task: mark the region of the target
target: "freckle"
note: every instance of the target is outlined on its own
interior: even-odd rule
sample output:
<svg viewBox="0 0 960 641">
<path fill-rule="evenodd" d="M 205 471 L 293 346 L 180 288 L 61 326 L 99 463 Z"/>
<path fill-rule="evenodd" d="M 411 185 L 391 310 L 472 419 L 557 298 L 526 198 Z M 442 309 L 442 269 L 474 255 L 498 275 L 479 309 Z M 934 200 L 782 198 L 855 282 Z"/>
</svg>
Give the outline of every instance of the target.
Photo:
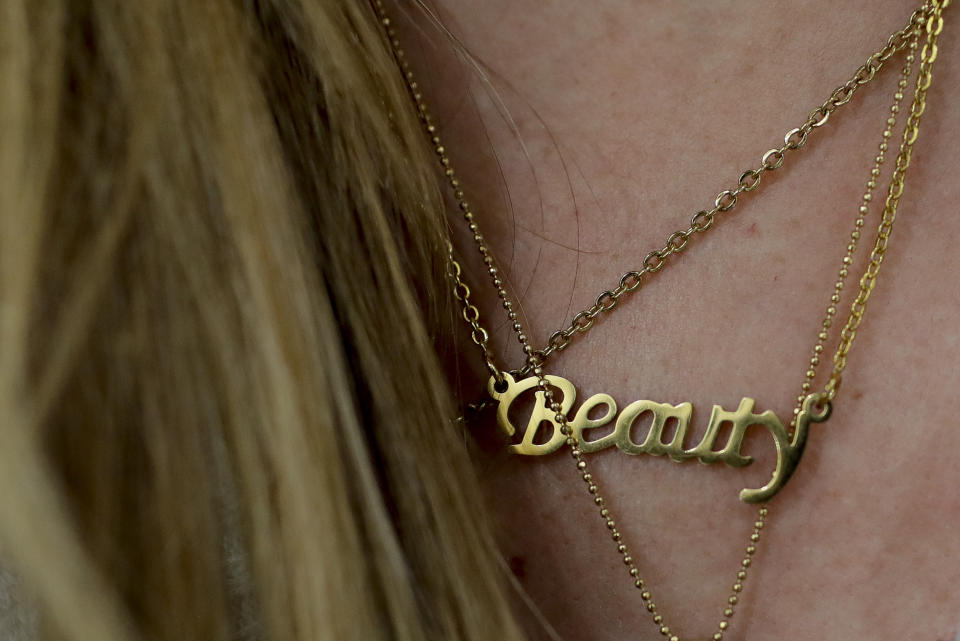
<svg viewBox="0 0 960 641">
<path fill-rule="evenodd" d="M 525 558 L 518 556 L 511 556 L 508 562 L 509 567 L 511 571 L 517 578 L 521 579 L 525 577 Z"/>
<path fill-rule="evenodd" d="M 865 393 L 861 390 L 858 389 L 852 392 L 852 396 L 854 400 L 858 400 L 862 398 L 864 394 Z"/>
</svg>

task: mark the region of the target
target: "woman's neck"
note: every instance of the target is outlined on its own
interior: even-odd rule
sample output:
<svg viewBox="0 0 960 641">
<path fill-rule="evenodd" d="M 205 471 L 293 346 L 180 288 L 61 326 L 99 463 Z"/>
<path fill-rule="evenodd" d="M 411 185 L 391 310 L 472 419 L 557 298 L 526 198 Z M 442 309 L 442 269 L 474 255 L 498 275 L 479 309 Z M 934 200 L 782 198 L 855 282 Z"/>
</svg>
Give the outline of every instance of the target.
<svg viewBox="0 0 960 641">
<path fill-rule="evenodd" d="M 913 4 L 898 1 L 832 3 L 439 1 L 439 15 L 483 73 L 470 75 L 433 30 L 412 49 L 424 87 L 453 162 L 537 346 L 663 242 L 775 147 L 908 20 Z M 953 383 L 940 373 L 956 371 L 958 294 L 943 295 L 942 274 L 960 273 L 960 260 L 949 239 L 960 237 L 960 218 L 945 215 L 960 199 L 954 151 L 960 146 L 960 31 L 947 25 L 891 249 L 830 422 L 814 430 L 802 466 L 772 507 L 772 518 L 729 638 L 953 639 L 960 609 L 960 565 L 935 551 L 952 547 L 960 503 L 933 488 L 956 487 L 960 476 L 948 453 L 960 450 L 960 432 L 952 426 Z M 641 398 L 693 403 L 701 430 L 712 403 L 734 407 L 743 394 L 758 398 L 758 408 L 790 416 L 867 180 L 903 62 L 899 55 L 865 86 L 729 216 L 545 368 L 574 382 L 583 397 L 606 391 L 622 403 Z M 502 545 L 522 583 L 564 639 L 618 641 L 656 636 L 566 455 L 526 462 L 494 455 L 479 462 L 504 533 Z M 590 459 L 662 608 L 689 633 L 707 638 L 719 618 L 756 510 L 737 503 L 736 490 L 766 478 L 758 470 L 715 470 L 605 453 Z M 497 355 L 511 369 L 523 359 L 478 261 L 466 270 L 486 324 L 496 329 Z M 472 239 L 455 220 L 460 251 L 470 263 Z M 484 390 L 480 382 L 464 382 L 464 400 L 473 402 Z M 878 214 L 871 211 L 864 244 L 871 244 Z M 878 613 L 878 602 L 910 593 L 909 607 L 898 598 Z"/>
</svg>

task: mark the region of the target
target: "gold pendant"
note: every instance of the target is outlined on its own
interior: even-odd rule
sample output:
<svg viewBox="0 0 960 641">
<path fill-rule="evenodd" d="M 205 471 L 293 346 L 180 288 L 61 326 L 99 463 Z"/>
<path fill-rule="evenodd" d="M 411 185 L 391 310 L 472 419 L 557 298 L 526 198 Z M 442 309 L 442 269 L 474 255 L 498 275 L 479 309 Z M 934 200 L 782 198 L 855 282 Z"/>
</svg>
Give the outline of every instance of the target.
<svg viewBox="0 0 960 641">
<path fill-rule="evenodd" d="M 787 482 L 796 468 L 805 447 L 810 423 L 827 421 L 831 404 L 823 402 L 822 394 L 809 394 L 803 401 L 792 440 L 777 415 L 769 410 L 759 414 L 753 413 L 755 399 L 744 397 L 735 411 L 727 411 L 717 404 L 713 406 L 707 430 L 697 446 L 686 448 L 685 443 L 693 408 L 689 402 L 674 405 L 646 400 L 634 401 L 618 412 L 615 400 L 608 394 L 600 393 L 587 398 L 571 419 L 569 415 L 576 399 L 576 388 L 570 381 L 558 376 L 546 375 L 547 382 L 561 392 L 561 412 L 568 417 L 567 422 L 583 453 L 594 452 L 614 446 L 629 455 L 649 454 L 655 456 L 668 455 L 675 463 L 695 459 L 704 464 L 719 462 L 736 467 L 748 466 L 754 458 L 741 454 L 742 441 L 748 426 L 757 425 L 765 427 L 773 437 L 777 455 L 777 464 L 770 481 L 761 488 L 740 490 L 739 498 L 746 503 L 761 503 L 769 501 Z M 511 444 L 508 449 L 517 454 L 535 456 L 547 455 L 560 449 L 566 440 L 545 399 L 542 391 L 538 389 L 527 425 L 520 442 Z M 538 379 L 533 376 L 516 381 L 511 375 L 504 373 L 506 389 L 497 392 L 495 378 L 491 377 L 487 391 L 497 403 L 497 422 L 508 436 L 514 436 L 518 431 L 509 418 L 511 404 L 525 392 L 538 388 Z M 631 425 L 647 411 L 653 415 L 648 433 L 642 443 L 637 444 L 630 437 Z M 584 431 L 610 424 L 616 418 L 614 431 L 592 441 L 584 438 Z M 545 442 L 535 444 L 534 437 L 542 422 L 553 426 L 553 432 Z M 714 449 L 723 423 L 729 423 L 733 426 L 722 450 Z M 662 439 L 664 428 L 669 420 L 676 420 L 677 426 L 671 441 L 666 444 Z M 604 413 L 600 418 L 589 418 L 590 413 L 598 409 Z"/>
</svg>

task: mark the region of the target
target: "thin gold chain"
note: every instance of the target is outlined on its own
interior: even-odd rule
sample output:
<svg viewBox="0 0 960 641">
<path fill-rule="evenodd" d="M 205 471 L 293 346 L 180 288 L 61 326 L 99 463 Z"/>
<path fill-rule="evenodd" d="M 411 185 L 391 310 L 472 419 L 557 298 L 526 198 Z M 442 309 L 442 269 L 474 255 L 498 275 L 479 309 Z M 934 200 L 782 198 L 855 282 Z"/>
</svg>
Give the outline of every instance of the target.
<svg viewBox="0 0 960 641">
<path fill-rule="evenodd" d="M 417 113 L 442 168 L 443 173 L 451 189 L 469 229 L 490 277 L 524 352 L 528 356 L 534 352 L 513 303 L 506 290 L 495 260 L 477 223 L 471 206 L 467 199 L 441 139 L 438 129 L 430 112 L 390 19 L 382 0 L 372 0 L 373 9 L 384 29 L 394 57 L 401 71 L 409 93 L 414 103 Z M 450 274 L 454 278 L 455 292 L 463 307 L 465 318 L 471 317 L 472 339 L 481 349 L 486 366 L 498 381 L 504 381 L 501 372 L 494 360 L 488 345 L 489 335 L 479 324 L 479 310 L 469 302 L 469 288 L 463 289 L 460 264 L 454 259 L 451 247 L 450 257 Z"/>
<path fill-rule="evenodd" d="M 480 316 L 479 310 L 471 300 L 471 291 L 468 285 L 461 279 L 462 271 L 459 262 L 455 259 L 452 244 L 448 244 L 448 255 L 449 275 L 454 284 L 454 296 L 461 305 L 461 315 L 471 329 L 471 339 L 480 349 L 484 360 L 491 374 L 498 380 L 502 380 L 502 375 L 495 365 L 488 347 L 489 335 L 487 331 L 479 322 Z"/>
<path fill-rule="evenodd" d="M 884 49 L 870 57 L 851 82 L 837 89 L 827 102 L 812 113 L 807 125 L 787 133 L 784 147 L 767 152 L 759 169 L 743 172 L 736 189 L 723 192 L 717 197 L 714 210 L 701 212 L 695 215 L 688 230 L 671 235 L 665 248 L 649 254 L 644 261 L 644 270 L 654 273 L 662 269 L 668 256 L 683 250 L 690 236 L 712 226 L 715 214 L 733 209 L 740 193 L 756 189 L 762 172 L 778 168 L 783 161 L 785 151 L 802 148 L 809 131 L 824 124 L 833 110 L 850 99 L 857 86 L 869 81 L 885 60 L 905 47 L 909 49 L 867 186 L 826 314 L 802 388 L 808 393 L 849 271 L 885 155 L 912 68 L 921 28 L 925 26 L 926 38 L 914 94 L 870 260 L 860 280 L 860 287 L 841 335 L 830 377 L 822 396 L 824 403 L 830 403 L 836 396 L 847 356 L 861 322 L 888 245 L 912 152 L 932 75 L 942 23 L 942 13 L 951 0 L 933 1 L 914 12 L 908 27 L 893 34 Z M 543 370 L 543 362 L 552 350 L 535 350 L 531 346 L 503 286 L 502 280 L 457 180 L 402 50 L 380 0 L 373 0 L 374 7 L 384 26 L 422 120 L 469 226 L 527 358 L 526 372 L 532 373 L 563 434 L 582 479 L 615 543 L 633 583 L 660 633 L 671 641 L 680 641 L 680 636 L 667 625 L 633 559 L 614 518 L 587 464 Z M 768 505 L 759 508 L 752 532 L 720 621 L 712 638 L 720 641 L 729 626 L 769 512 Z M 470 289 L 462 282 L 460 266 L 454 258 L 451 247 L 449 259 L 457 297 L 463 306 L 463 316 L 472 329 L 472 339 L 482 350 L 485 361 L 495 379 L 502 380 L 487 347 L 488 335 L 479 322 L 479 311 L 470 301 Z M 615 290 L 606 292 L 598 298 L 596 315 L 611 310 L 622 295 L 641 286 L 642 272 L 627 272 L 637 275 L 620 294 L 614 297 Z M 594 323 L 591 317 L 587 327 L 581 330 L 575 319 L 573 332 L 585 333 Z M 702 229 L 697 228 L 698 216 L 701 222 L 708 221 Z M 651 256 L 657 259 L 651 270 Z"/>
<path fill-rule="evenodd" d="M 683 251 L 695 234 L 704 233 L 713 227 L 718 215 L 733 210 L 742 195 L 758 189 L 762 174 L 780 169 L 788 152 L 803 149 L 810 133 L 826 124 L 834 111 L 850 101 L 859 87 L 870 82 L 888 59 L 908 45 L 909 34 L 925 22 L 929 8 L 927 3 L 912 13 L 907 25 L 891 34 L 884 46 L 867 58 L 848 81 L 834 90 L 824 103 L 812 111 L 804 124 L 787 132 L 784 137 L 784 144 L 763 154 L 760 166 L 742 173 L 735 189 L 721 191 L 715 199 L 713 209 L 698 212 L 692 217 L 689 228 L 672 233 L 663 248 L 647 253 L 639 270 L 627 272 L 621 276 L 618 286 L 601 294 L 593 307 L 578 313 L 568 327 L 554 332 L 545 347 L 537 350 L 533 347 L 504 284 L 500 271 L 475 218 L 472 206 L 467 199 L 421 90 L 381 0 L 372 0 L 373 7 L 385 29 L 389 42 L 421 121 L 485 266 L 526 358 L 535 352 L 544 363 L 552 354 L 566 348 L 576 335 L 583 334 L 591 329 L 597 316 L 613 310 L 621 299 L 640 288 L 645 278 L 662 270 L 669 262 L 670 257 Z M 500 381 L 499 369 L 485 341 L 481 346 L 486 365 Z M 517 371 L 519 376 L 526 376 L 531 372 L 528 364 Z"/>
<path fill-rule="evenodd" d="M 910 164 L 913 146 L 918 135 L 920 119 L 926 107 L 926 94 L 932 79 L 932 66 L 938 56 L 938 41 L 943 25 L 942 12 L 950 4 L 950 0 L 934 2 L 934 10 L 927 19 L 925 29 L 927 36 L 921 55 L 921 61 L 917 84 L 887 195 L 875 243 L 866 269 L 859 282 L 859 291 L 851 306 L 850 313 L 841 334 L 841 340 L 833 358 L 834 365 L 824 391 L 830 400 L 836 397 L 847 361 L 847 356 L 863 318 L 867 303 L 874 288 L 893 228 L 899 203 L 904 187 L 905 173 Z"/>
<path fill-rule="evenodd" d="M 897 162 L 871 260 L 861 280 L 861 287 L 853 306 L 847 326 L 852 328 L 846 333 L 835 358 L 834 371 L 841 371 L 856 329 L 862 320 L 866 300 L 875 285 L 877 273 L 888 243 L 913 145 L 917 136 L 919 120 L 924 110 L 926 91 L 930 84 L 932 64 L 937 56 L 937 41 L 942 28 L 942 11 L 949 2 L 933 4 L 933 10 L 926 24 L 927 41 L 921 55 L 921 64 L 910 114 L 904 131 Z M 614 517 L 601 493 L 596 480 L 590 470 L 563 412 L 546 378 L 539 355 L 535 353 L 529 356 L 528 363 L 532 372 L 538 379 L 538 386 L 564 435 L 577 469 L 603 520 L 614 542 L 631 579 L 660 633 L 671 641 L 681 641 L 675 628 L 671 628 L 659 611 L 650 589 L 642 578 Z M 764 526 L 769 513 L 769 507 L 765 505 L 759 508 L 752 532 L 721 618 L 712 637 L 716 641 L 721 641 L 735 611 Z M 915 30 L 908 42 L 909 51 L 902 74 L 906 77 L 910 75 L 919 33 Z M 891 108 L 892 114 L 884 131 L 884 139 L 890 138 L 898 108 Z M 894 104 L 898 106 L 903 96 L 899 85 Z M 829 403 L 836 394 L 825 393 L 825 402 Z M 855 244 L 844 258 L 850 257 L 855 249 Z M 871 169 L 871 181 L 877 177 Z"/>
<path fill-rule="evenodd" d="M 889 113 L 866 184 L 866 189 L 861 198 L 856 217 L 834 286 L 820 326 L 805 375 L 790 424 L 791 431 L 796 425 L 796 421 L 804 400 L 811 390 L 829 335 L 829 330 L 833 327 L 842 295 L 859 243 L 877 184 L 889 147 L 889 140 L 892 136 L 904 96 L 912 71 L 919 34 L 916 30 L 909 43 L 909 51 L 905 59 Z M 828 399 L 833 400 L 835 395 L 829 395 Z"/>
<path fill-rule="evenodd" d="M 688 227 L 671 234 L 662 248 L 653 250 L 646 254 L 640 269 L 626 272 L 621 276 L 617 287 L 600 293 L 593 306 L 576 314 L 569 325 L 552 333 L 546 345 L 538 350 L 544 362 L 553 353 L 565 349 L 577 335 L 586 334 L 593 326 L 597 317 L 614 309 L 621 300 L 641 287 L 645 278 L 662 270 L 671 256 L 681 253 L 695 235 L 710 230 L 718 215 L 734 210 L 741 196 L 758 188 L 763 174 L 780 168 L 789 152 L 803 148 L 810 133 L 824 125 L 836 109 L 850 101 L 858 88 L 870 82 L 888 59 L 907 46 L 911 33 L 926 20 L 927 4 L 913 12 L 907 25 L 889 36 L 886 44 L 866 60 L 846 83 L 836 88 L 827 100 L 811 112 L 804 124 L 787 132 L 782 146 L 765 152 L 758 167 L 745 171 L 740 175 L 735 188 L 722 191 L 715 197 L 712 209 L 698 211 L 691 219 Z"/>
</svg>

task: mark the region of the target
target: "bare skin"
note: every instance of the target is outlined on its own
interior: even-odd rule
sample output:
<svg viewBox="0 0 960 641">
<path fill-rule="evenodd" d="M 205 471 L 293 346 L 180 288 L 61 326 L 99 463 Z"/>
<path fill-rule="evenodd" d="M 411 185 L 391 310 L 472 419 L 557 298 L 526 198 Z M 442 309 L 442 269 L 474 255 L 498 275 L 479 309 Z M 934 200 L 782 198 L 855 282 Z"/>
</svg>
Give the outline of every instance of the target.
<svg viewBox="0 0 960 641">
<path fill-rule="evenodd" d="M 668 237 L 735 180 L 850 75 L 910 15 L 911 2 L 790 3 L 441 0 L 441 18 L 488 71 L 517 124 L 528 155 L 496 116 L 495 103 L 471 92 L 447 48 L 411 45 L 413 55 L 434 72 L 423 83 L 481 224 L 524 311 L 528 332 L 537 346 Z M 957 162 L 960 136 L 960 16 L 948 11 L 935 76 L 893 238 L 830 421 L 813 427 L 808 450 L 793 480 L 770 506 L 770 517 L 726 639 L 954 641 L 960 621 L 960 492 L 960 432 L 955 417 L 960 364 L 960 270 Z M 743 395 L 789 418 L 826 307 L 891 101 L 902 57 L 897 57 L 776 173 L 714 229 L 545 368 L 575 382 L 582 396 L 610 392 L 622 406 L 635 399 L 694 403 L 694 435 L 703 433 L 712 403 L 733 409 Z M 758 433 L 749 445 L 759 462 L 744 471 L 602 451 L 589 461 L 665 619 L 683 639 L 710 638 L 722 616 L 757 510 L 736 500 L 738 489 L 765 483 L 772 466 L 770 439 Z M 662 638 L 654 628 L 567 454 L 527 461 L 484 452 L 478 463 L 501 526 L 503 550 L 523 585 L 559 638 L 578 641 L 631 641 Z M 471 273 L 485 322 L 496 329 L 498 355 L 512 368 L 523 360 L 485 276 L 475 264 Z M 477 399 L 482 384 L 465 376 L 464 399 Z M 863 246 L 871 244 L 878 216 L 874 208 L 865 227 Z M 845 291 L 842 319 L 858 280 L 852 274 Z M 556 638 L 540 624 L 530 623 L 536 639 Z M 892 139 L 887 170 L 899 145 L 899 134 Z M 470 254 L 470 237 L 462 236 L 461 253 Z M 887 182 L 881 180 L 874 199 L 882 200 Z"/>
</svg>

